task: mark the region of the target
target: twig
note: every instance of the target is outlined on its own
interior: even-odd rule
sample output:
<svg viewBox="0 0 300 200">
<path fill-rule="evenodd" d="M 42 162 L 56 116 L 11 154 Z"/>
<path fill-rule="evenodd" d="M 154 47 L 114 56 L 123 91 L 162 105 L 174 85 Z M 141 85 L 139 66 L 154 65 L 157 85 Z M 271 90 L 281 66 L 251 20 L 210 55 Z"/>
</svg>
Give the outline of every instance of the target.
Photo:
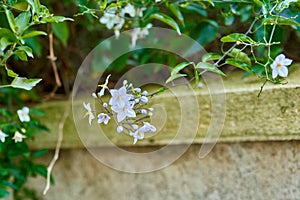
<svg viewBox="0 0 300 200">
<path fill-rule="evenodd" d="M 47 195 L 46 194 L 50 188 L 51 181 L 51 176 L 52 170 L 55 164 L 59 157 L 60 149 L 63 138 L 63 131 L 64 125 L 70 113 L 70 107 L 72 106 L 67 106 L 65 110 L 61 120 L 58 126 L 58 138 L 56 146 L 54 155 L 48 167 L 47 168 L 47 177 L 46 184 L 45 188 L 43 192 L 43 195 Z M 70 100 L 71 98 L 69 98 L 69 102 Z M 71 95 L 69 96 L 71 97 Z"/>
<path fill-rule="evenodd" d="M 56 61 L 57 58 L 55 57 L 53 43 L 53 34 L 52 30 L 49 34 L 49 54 L 48 59 L 50 60 L 54 75 L 55 79 L 55 85 L 51 93 L 47 96 L 46 96 L 44 100 L 48 100 L 49 98 L 53 97 L 58 88 L 61 86 L 61 81 L 58 73 L 58 69 L 55 61 Z"/>
</svg>

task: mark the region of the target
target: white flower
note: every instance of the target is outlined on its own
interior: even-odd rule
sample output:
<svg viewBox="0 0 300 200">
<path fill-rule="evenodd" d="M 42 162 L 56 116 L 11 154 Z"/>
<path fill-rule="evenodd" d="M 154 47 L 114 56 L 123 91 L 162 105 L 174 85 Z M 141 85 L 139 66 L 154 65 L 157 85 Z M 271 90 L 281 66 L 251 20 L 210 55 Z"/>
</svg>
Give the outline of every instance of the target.
<svg viewBox="0 0 300 200">
<path fill-rule="evenodd" d="M 114 33 L 117 39 L 118 37 L 119 39 L 120 33 L 120 28 L 121 30 L 123 26 L 125 22 L 125 21 L 124 19 L 118 16 L 116 16 L 115 22 L 116 26 L 114 28 Z"/>
<path fill-rule="evenodd" d="M 285 58 L 285 55 L 283 54 L 281 54 L 277 56 L 274 61 L 271 65 L 272 71 L 272 77 L 275 78 L 279 75 L 279 76 L 283 77 L 287 77 L 288 73 L 288 69 L 287 66 L 289 66 L 292 62 L 292 60 L 290 59 Z"/>
<path fill-rule="evenodd" d="M 149 29 L 153 26 L 152 25 L 150 22 L 146 27 L 142 28 L 138 27 L 140 28 L 134 28 L 131 34 L 131 42 L 133 47 L 137 46 L 136 45 L 136 41 L 141 38 L 145 38 L 149 33 Z"/>
<path fill-rule="evenodd" d="M 26 136 L 22 134 L 17 131 L 16 131 L 13 138 L 11 139 L 15 140 L 15 143 L 20 142 L 22 142 L 24 138 L 28 138 Z"/>
<path fill-rule="evenodd" d="M 89 118 L 89 124 L 91 125 L 92 120 L 95 118 L 94 114 L 92 112 L 90 105 L 90 103 L 85 104 L 85 102 L 83 102 L 83 105 L 84 107 L 87 111 L 85 115 L 85 118 L 88 114 Z"/>
<path fill-rule="evenodd" d="M 127 103 L 122 106 L 117 106 L 119 105 L 113 106 L 111 107 L 113 111 L 117 113 L 117 121 L 120 122 L 126 118 L 126 116 L 129 117 L 136 117 L 136 114 L 134 110 L 132 109 L 133 105 L 128 101 Z"/>
<path fill-rule="evenodd" d="M 135 17 L 136 13 L 136 11 L 134 7 L 134 6 L 129 3 L 130 4 L 128 4 L 123 8 L 121 12 L 121 16 L 124 16 L 125 14 L 129 14 L 130 17 Z"/>
<path fill-rule="evenodd" d="M 108 115 L 104 113 L 100 113 L 98 116 L 98 123 L 102 123 L 107 124 L 110 119 L 111 119 Z"/>
<path fill-rule="evenodd" d="M 163 0 L 155 0 L 155 3 L 161 2 Z"/>
<path fill-rule="evenodd" d="M 131 135 L 134 139 L 133 144 L 136 144 L 137 141 L 140 140 L 144 139 L 144 133 L 149 132 L 155 132 L 156 130 L 156 128 L 154 126 L 147 122 L 144 122 L 144 125 L 136 131 L 133 133 L 134 132 L 130 132 L 130 137 Z"/>
<path fill-rule="evenodd" d="M 144 122 L 144 124 L 139 130 L 139 132 L 144 132 L 142 133 L 149 132 L 155 132 L 156 130 L 156 128 L 154 126 L 147 122 Z"/>
<path fill-rule="evenodd" d="M 24 107 L 21 109 L 17 111 L 18 116 L 21 122 L 28 122 L 30 121 L 29 112 L 29 108 L 25 106 L 26 107 Z"/>
<path fill-rule="evenodd" d="M 107 84 L 108 86 L 109 77 L 110 79 L 111 74 L 109 74 L 106 79 L 105 83 L 101 85 L 97 85 L 101 87 L 102 87 L 99 93 L 98 92 L 98 96 L 102 97 L 104 95 L 105 89 L 108 89 Z"/>
<path fill-rule="evenodd" d="M 4 143 L 5 142 L 5 138 L 9 136 L 3 132 L 2 131 L 1 129 L 0 131 L 0 141 Z"/>
<path fill-rule="evenodd" d="M 134 139 L 133 144 L 137 144 L 135 143 L 139 140 L 142 140 L 144 137 L 144 132 L 141 132 L 137 131 L 133 133 L 131 131 L 130 133 L 130 137 L 131 135 Z"/>
<path fill-rule="evenodd" d="M 110 92 L 112 97 L 111 98 L 109 102 L 109 106 L 110 105 L 113 107 L 119 107 L 123 108 L 125 104 L 129 102 L 129 101 L 132 97 L 132 95 L 127 94 L 127 90 L 125 86 L 122 86 L 121 88 L 117 90 L 115 89 L 111 89 Z"/>
<path fill-rule="evenodd" d="M 113 28 L 115 24 L 116 14 L 116 9 L 118 8 L 114 7 L 111 7 L 113 8 L 108 9 L 100 19 L 100 21 L 99 19 L 100 23 L 105 24 L 108 29 L 112 29 Z"/>
</svg>

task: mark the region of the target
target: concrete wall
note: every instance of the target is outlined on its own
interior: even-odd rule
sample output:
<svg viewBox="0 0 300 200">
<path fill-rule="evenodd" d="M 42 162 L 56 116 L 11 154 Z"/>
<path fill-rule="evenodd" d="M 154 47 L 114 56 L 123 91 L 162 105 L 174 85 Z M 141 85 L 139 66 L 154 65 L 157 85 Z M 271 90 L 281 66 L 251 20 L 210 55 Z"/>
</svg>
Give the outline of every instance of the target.
<svg viewBox="0 0 300 200">
<path fill-rule="evenodd" d="M 51 189 L 45 197 L 41 195 L 45 181 L 41 178 L 31 180 L 30 185 L 39 191 L 40 199 L 51 200 L 83 200 L 87 199 L 91 200 L 102 199 L 108 200 L 137 199 L 168 199 L 172 200 L 177 199 L 289 199 L 300 199 L 300 142 L 254 142 L 252 143 L 234 143 L 218 144 L 206 158 L 200 160 L 198 156 L 200 145 L 193 145 L 181 158 L 171 165 L 161 170 L 155 172 L 144 174 L 131 174 L 116 171 L 103 165 L 94 158 L 84 149 L 75 149 L 63 150 L 59 160 L 54 169 L 54 175 L 56 183 Z M 141 151 L 150 150 L 154 147 L 137 147 L 128 149 L 130 150 Z M 41 162 L 48 163 L 51 158 L 51 151 Z M 109 156 L 109 148 L 103 148 L 98 151 L 102 151 L 105 155 Z"/>
</svg>

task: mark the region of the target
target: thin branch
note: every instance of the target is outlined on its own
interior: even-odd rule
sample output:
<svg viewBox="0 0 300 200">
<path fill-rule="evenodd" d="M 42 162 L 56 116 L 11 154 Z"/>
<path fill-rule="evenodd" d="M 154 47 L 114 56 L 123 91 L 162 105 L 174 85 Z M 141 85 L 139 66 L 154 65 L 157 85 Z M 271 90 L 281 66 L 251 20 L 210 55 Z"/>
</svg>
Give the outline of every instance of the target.
<svg viewBox="0 0 300 200">
<path fill-rule="evenodd" d="M 52 30 L 49 34 L 49 54 L 48 59 L 50 60 L 51 64 L 55 79 L 55 85 L 51 93 L 47 96 L 46 96 L 44 100 L 48 100 L 49 98 L 53 97 L 57 90 L 61 85 L 61 81 L 59 75 L 57 66 L 55 60 L 56 62 L 56 58 L 57 59 L 54 53 L 53 40 L 53 34 Z"/>
<path fill-rule="evenodd" d="M 43 192 L 43 195 L 47 195 L 46 194 L 50 188 L 51 181 L 51 176 L 52 170 L 57 160 L 58 160 L 60 151 L 61 145 L 63 138 L 63 129 L 66 121 L 70 113 L 71 108 L 72 107 L 68 105 L 65 109 L 64 113 L 60 122 L 58 126 L 58 138 L 56 146 L 54 155 L 48 167 L 47 168 L 47 177 L 46 184 L 45 188 Z M 69 100 L 70 102 L 71 96 L 71 95 L 70 95 Z"/>
</svg>

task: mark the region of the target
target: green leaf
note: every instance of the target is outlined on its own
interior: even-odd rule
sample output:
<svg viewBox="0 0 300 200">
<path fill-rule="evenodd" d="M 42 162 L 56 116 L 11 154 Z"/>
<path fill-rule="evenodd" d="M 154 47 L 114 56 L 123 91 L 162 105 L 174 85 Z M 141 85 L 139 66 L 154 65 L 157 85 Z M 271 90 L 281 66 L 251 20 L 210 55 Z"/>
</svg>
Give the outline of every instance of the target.
<svg viewBox="0 0 300 200">
<path fill-rule="evenodd" d="M 192 37 L 199 43 L 204 46 L 205 45 L 210 42 L 211 42 L 216 39 L 216 38 L 218 34 L 218 30 L 219 28 L 218 23 L 213 20 L 203 20 L 199 23 L 198 23 L 195 29 L 196 30 L 198 30 L 192 33 Z"/>
<path fill-rule="evenodd" d="M 215 53 L 208 53 L 202 56 L 202 61 L 205 62 L 214 60 L 218 60 L 223 57 L 222 56 L 222 55 Z"/>
<path fill-rule="evenodd" d="M 189 65 L 193 64 L 193 62 L 183 62 L 179 64 L 174 67 L 171 72 L 171 76 L 176 74 L 183 69 Z"/>
<path fill-rule="evenodd" d="M 48 34 L 42 31 L 31 31 L 29 32 L 28 32 L 22 36 L 22 39 L 28 38 L 40 35 L 46 35 Z"/>
<path fill-rule="evenodd" d="M 34 57 L 32 53 L 32 49 L 30 47 L 26 46 L 20 46 L 16 48 L 18 49 L 16 50 L 19 50 L 25 52 L 27 56 L 31 57 L 32 59 Z"/>
<path fill-rule="evenodd" d="M 170 17 L 169 16 L 162 13 L 156 13 L 152 15 L 151 14 L 150 18 L 155 19 L 167 24 L 177 31 L 178 34 L 181 35 L 181 32 L 179 27 L 175 20 Z"/>
<path fill-rule="evenodd" d="M 3 36 L 0 40 L 0 52 L 5 50 L 8 46 L 13 44 L 13 42 L 11 42 L 8 38 L 4 37 Z"/>
<path fill-rule="evenodd" d="M 179 9 L 179 8 L 176 4 L 172 3 L 171 2 L 168 6 L 172 13 L 173 13 L 183 26 L 184 26 L 184 18 L 180 10 Z"/>
<path fill-rule="evenodd" d="M 67 21 L 75 21 L 71 18 L 67 18 L 62 16 L 54 16 L 50 17 L 44 18 L 40 21 L 43 23 L 57 23 Z"/>
<path fill-rule="evenodd" d="M 10 193 L 4 189 L 0 187 L 0 198 L 8 197 Z"/>
<path fill-rule="evenodd" d="M 53 31 L 55 36 L 62 42 L 65 47 L 67 46 L 67 42 L 69 37 L 69 29 L 66 22 L 62 22 L 60 23 L 55 23 L 51 24 L 52 28 Z"/>
<path fill-rule="evenodd" d="M 14 71 L 8 68 L 6 67 L 8 66 L 5 66 L 6 72 L 7 70 L 7 74 L 9 77 L 13 77 L 13 78 L 18 76 L 18 74 L 17 74 L 14 72 L 12 72 Z"/>
<path fill-rule="evenodd" d="M 251 70 L 250 66 L 243 62 L 237 60 L 233 58 L 227 58 L 225 62 L 226 64 L 234 66 L 248 72 L 251 72 Z"/>
<path fill-rule="evenodd" d="M 251 44 L 255 44 L 256 43 L 253 39 L 248 36 L 244 35 L 246 34 L 236 33 L 232 33 L 232 34 L 225 36 L 221 38 L 221 42 L 225 43 L 230 42 L 238 42 L 236 41 L 242 42 L 246 42 Z"/>
<path fill-rule="evenodd" d="M 283 17 L 284 16 L 280 16 L 279 15 L 278 20 L 276 16 L 272 16 L 272 17 L 267 18 L 263 20 L 263 24 L 266 25 L 275 25 L 273 24 L 282 25 L 299 26 L 300 26 L 300 24 L 297 22 L 289 18 Z"/>
<path fill-rule="evenodd" d="M 27 61 L 27 56 L 25 52 L 21 50 L 16 50 L 14 53 L 19 59 L 23 61 Z"/>
<path fill-rule="evenodd" d="M 190 4 L 185 4 L 179 5 L 182 7 L 188 10 L 196 12 L 205 17 L 207 17 L 207 11 L 205 10 L 199 5 L 195 3 L 188 3 Z"/>
<path fill-rule="evenodd" d="M 6 38 L 10 41 L 12 42 L 16 42 L 18 41 L 15 35 L 11 30 L 4 28 L 0 28 L 0 38 Z"/>
<path fill-rule="evenodd" d="M 19 28 L 17 29 L 19 29 L 19 33 L 22 32 L 23 32 L 28 28 L 30 19 L 31 18 L 31 14 L 30 11 L 26 11 L 28 12 L 23 12 L 18 15 L 15 20 L 16 20 L 16 24 Z"/>
<path fill-rule="evenodd" d="M 46 149 L 41 149 L 43 150 L 39 150 L 33 153 L 32 156 L 33 158 L 37 158 L 45 154 L 45 152 L 46 154 L 48 150 Z"/>
<path fill-rule="evenodd" d="M 12 31 L 15 33 L 17 32 L 17 27 L 15 19 L 13 14 L 10 10 L 6 9 L 5 12 L 9 25 Z"/>
<path fill-rule="evenodd" d="M 251 66 L 251 60 L 246 53 L 242 52 L 240 49 L 234 48 L 228 55 L 234 58 L 236 59 L 234 60 L 237 60 L 247 64 L 247 65 Z"/>
<path fill-rule="evenodd" d="M 31 90 L 34 86 L 42 80 L 43 79 L 28 79 L 24 77 L 15 77 L 11 84 L 9 85 L 14 88 L 18 88 L 27 90 Z"/>
<path fill-rule="evenodd" d="M 168 78 L 166 82 L 166 84 L 178 78 L 183 77 L 188 75 L 185 74 L 172 74 L 174 75 L 170 75 L 172 76 Z"/>
<path fill-rule="evenodd" d="M 220 75 L 225 76 L 226 76 L 225 74 L 214 65 L 210 63 L 206 62 L 199 62 L 196 66 L 195 68 L 198 69 L 202 69 L 208 71 L 214 72 Z"/>
</svg>

